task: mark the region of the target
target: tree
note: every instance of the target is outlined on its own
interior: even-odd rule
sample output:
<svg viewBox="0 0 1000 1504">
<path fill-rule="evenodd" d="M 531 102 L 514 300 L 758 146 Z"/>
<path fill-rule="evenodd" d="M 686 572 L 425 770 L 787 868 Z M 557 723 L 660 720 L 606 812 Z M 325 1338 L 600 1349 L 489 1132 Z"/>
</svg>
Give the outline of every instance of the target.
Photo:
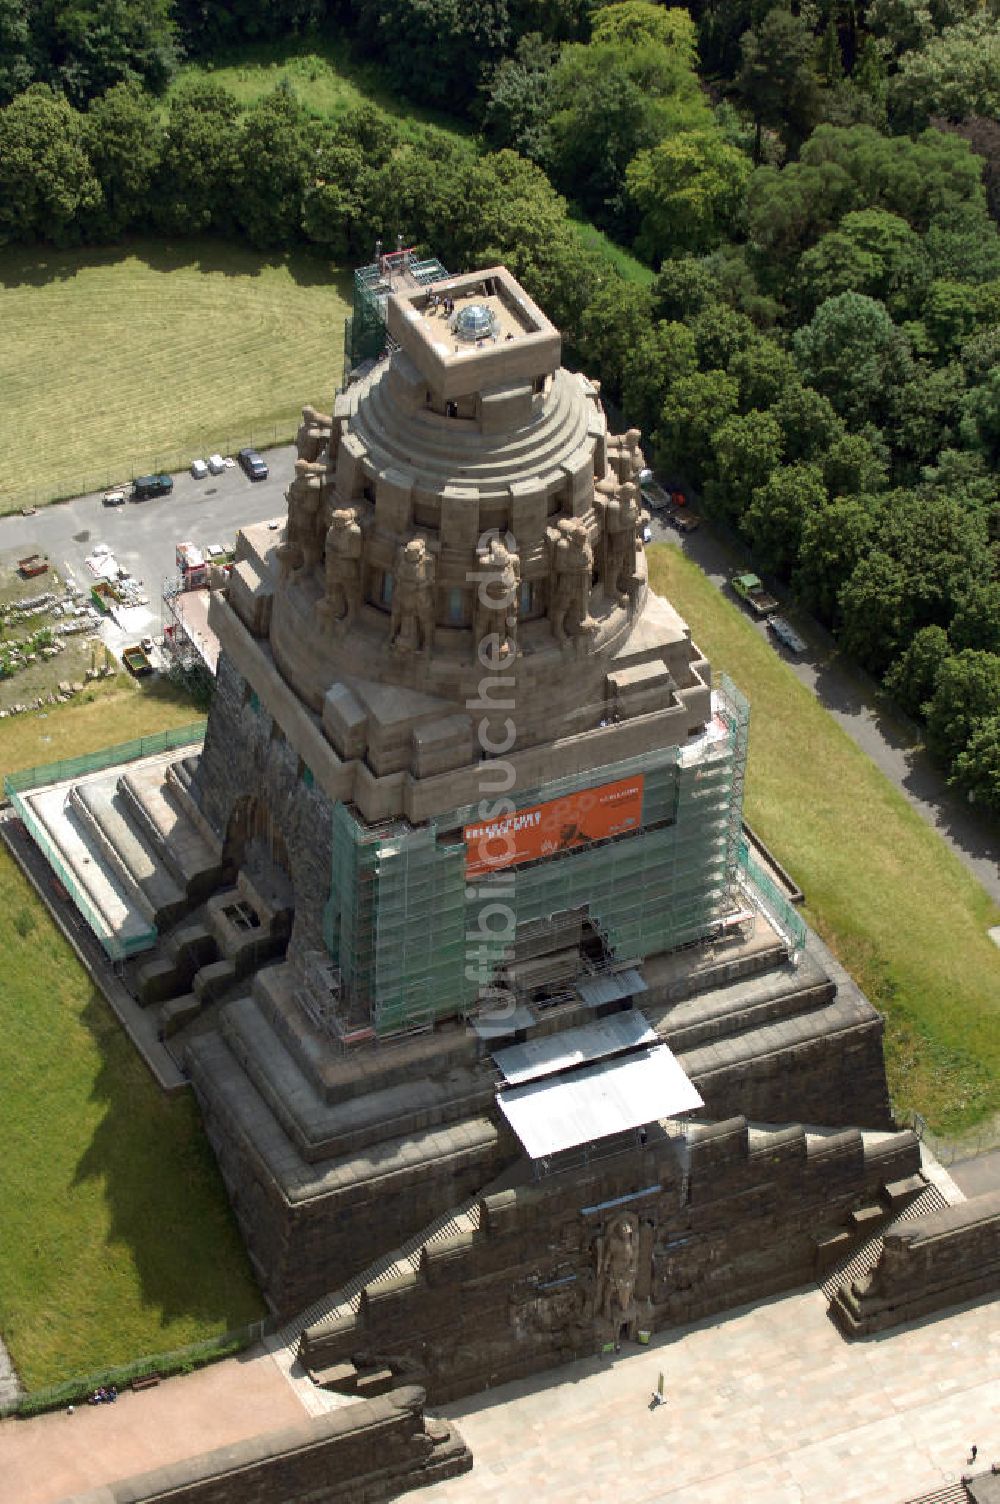
<svg viewBox="0 0 1000 1504">
<path fill-rule="evenodd" d="M 436 106 L 460 111 L 468 106 L 501 57 L 509 52 L 513 41 L 508 0 L 478 0 L 473 6 L 461 0 L 356 0 L 354 33 L 360 43 L 381 58 L 393 86 L 408 96 Z"/>
<path fill-rule="evenodd" d="M 85 152 L 82 118 L 63 97 L 44 84 L 33 84 L 0 112 L 0 242 L 46 240 L 58 245 L 74 243 L 80 236 L 78 217 L 97 208 L 102 192 Z"/>
<path fill-rule="evenodd" d="M 33 81 L 35 71 L 29 13 L 28 0 L 0 0 L 0 106 L 6 105 Z"/>
<path fill-rule="evenodd" d="M 652 284 L 652 310 L 654 317 L 670 321 L 683 321 L 696 315 L 720 299 L 721 287 L 718 279 L 705 261 L 686 256 L 664 263 Z"/>
<path fill-rule="evenodd" d="M 624 409 L 628 416 L 645 433 L 652 434 L 660 418 L 666 394 L 673 382 L 696 371 L 698 365 L 693 334 L 687 326 L 679 322 L 659 321 L 644 332 L 623 364 L 622 395 Z"/>
<path fill-rule="evenodd" d="M 980 298 L 977 287 L 947 279 L 937 279 L 930 285 L 921 314 L 922 322 L 939 355 L 947 357 L 956 352 L 981 325 L 979 314 Z"/>
<path fill-rule="evenodd" d="M 823 474 L 824 482 L 830 495 L 836 497 L 875 495 L 883 490 L 888 481 L 888 465 L 884 453 L 884 446 L 874 440 L 879 437 L 870 430 L 866 433 L 841 432 L 833 439 L 825 453 L 816 456 Z"/>
<path fill-rule="evenodd" d="M 742 527 L 750 540 L 754 555 L 765 571 L 789 575 L 798 557 L 802 532 L 807 518 L 823 510 L 829 501 L 819 468 L 809 464 L 791 464 L 775 470 L 765 484 L 754 490 L 750 503 L 743 516 Z"/>
<path fill-rule="evenodd" d="M 658 460 L 669 471 L 697 486 L 710 463 L 712 436 L 725 420 L 737 411 L 739 391 L 737 381 L 720 370 L 708 370 L 682 375 L 672 382 L 667 391 L 653 440 Z"/>
<path fill-rule="evenodd" d="M 806 137 L 816 122 L 819 112 L 819 88 L 813 65 L 814 41 L 812 32 L 806 20 L 779 6 L 767 12 L 762 21 L 743 37 L 741 45 L 742 62 L 734 83 L 735 92 L 752 116 L 756 131 L 754 161 L 760 163 L 763 126 L 777 129 L 787 145 L 794 147 Z"/>
<path fill-rule="evenodd" d="M 519 39 L 515 56 L 501 59 L 494 71 L 487 90 L 483 116 L 483 131 L 488 142 L 493 149 L 511 148 L 533 160 L 540 160 L 544 150 L 545 127 L 551 107 L 550 93 L 552 69 L 558 55 L 558 46 L 536 33 L 531 33 Z"/>
<path fill-rule="evenodd" d="M 1000 581 L 996 578 L 982 578 L 971 583 L 968 593 L 959 602 L 948 634 L 957 649 L 969 648 L 1000 654 Z"/>
<path fill-rule="evenodd" d="M 851 425 L 858 428 L 870 419 L 882 422 L 890 409 L 893 388 L 911 377 L 913 366 L 908 339 L 894 324 L 883 303 L 851 291 L 829 299 L 820 306 L 810 323 L 797 331 L 792 344 L 804 380 L 828 397 L 835 410 Z"/>
<path fill-rule="evenodd" d="M 853 495 L 836 497 L 826 506 L 811 511 L 802 518 L 797 561 L 792 574 L 793 585 L 810 609 L 829 625 L 834 625 L 837 616 L 839 592 L 867 551 L 875 523 L 876 507 L 870 498 Z"/>
<path fill-rule="evenodd" d="M 793 378 L 777 398 L 773 411 L 782 431 L 784 453 L 790 461 L 811 461 L 824 454 L 843 433 L 843 425 L 830 402 L 817 391 Z"/>
<path fill-rule="evenodd" d="M 939 450 L 955 441 L 957 419 L 964 388 L 962 371 L 956 362 L 940 369 L 932 370 L 918 368 L 912 379 L 901 384 L 891 395 L 890 403 L 894 469 L 897 476 L 911 481 L 916 480 L 921 467 L 929 464 Z"/>
<path fill-rule="evenodd" d="M 971 802 L 980 803 L 1000 814 L 1000 714 L 975 720 L 965 747 L 953 759 L 951 781 L 966 791 Z"/>
<path fill-rule="evenodd" d="M 324 245 L 335 262 L 369 253 L 375 236 L 371 221 L 371 208 L 375 198 L 375 174 L 386 164 L 403 140 L 393 119 L 375 106 L 365 105 L 343 117 L 334 129 L 319 141 L 312 172 L 304 190 L 302 224 L 307 238 Z"/>
<path fill-rule="evenodd" d="M 35 21 L 36 42 L 46 59 L 46 74 L 63 87 L 72 102 L 81 105 L 119 83 L 134 81 L 158 94 L 163 91 L 176 69 L 178 57 L 171 0 L 44 0 Z"/>
<path fill-rule="evenodd" d="M 914 317 L 919 310 L 930 278 L 930 264 L 920 238 L 900 215 L 874 208 L 850 211 L 843 216 L 836 231 L 823 236 L 800 260 L 796 279 L 804 295 L 803 304 L 811 312 L 827 297 L 846 291 L 859 292 L 884 302 L 895 318 Z"/>
<path fill-rule="evenodd" d="M 948 635 L 941 626 L 933 625 L 919 630 L 901 654 L 890 666 L 885 675 L 884 684 L 888 692 L 907 713 L 915 717 L 923 716 L 925 706 L 933 694 L 940 667 L 951 652 Z"/>
<path fill-rule="evenodd" d="M 751 165 L 744 153 L 727 143 L 715 128 L 675 133 L 651 149 L 639 152 L 626 169 L 627 190 L 641 217 L 636 245 L 640 255 L 654 263 L 679 252 L 703 252 L 711 249 L 733 232 L 742 212 Z"/>
<path fill-rule="evenodd" d="M 232 225 L 241 176 L 239 105 L 234 96 L 221 86 L 205 81 L 190 85 L 171 96 L 165 125 L 163 150 L 154 196 L 154 220 L 167 230 L 190 235 Z"/>
<path fill-rule="evenodd" d="M 694 24 L 688 11 L 678 7 L 670 8 L 645 0 L 619 0 L 619 3 L 602 6 L 593 13 L 591 36 L 593 43 L 624 48 L 662 47 L 681 58 L 688 68 L 694 69 L 696 62 L 696 37 Z"/>
<path fill-rule="evenodd" d="M 586 369 L 601 373 L 602 388 L 615 400 L 621 402 L 625 372 L 651 328 L 651 297 L 648 289 L 610 273 L 596 289 L 582 314 L 578 346 Z"/>
<path fill-rule="evenodd" d="M 786 388 L 799 385 L 798 371 L 792 356 L 772 339 L 758 334 L 734 353 L 728 363 L 729 374 L 735 377 L 739 384 L 741 410 L 766 409 L 778 402 Z"/>
<path fill-rule="evenodd" d="M 925 127 L 932 115 L 939 114 L 950 120 L 961 120 L 973 115 L 995 117 L 1000 111 L 1000 36 L 995 15 L 983 12 L 945 29 L 940 35 L 932 37 L 920 49 L 910 51 L 900 59 L 898 69 L 889 85 L 889 112 L 897 127 L 913 130 Z"/>
<path fill-rule="evenodd" d="M 239 144 L 241 167 L 236 216 L 252 245 L 261 248 L 281 248 L 293 244 L 298 237 L 302 222 L 304 194 L 315 159 L 314 129 L 291 89 L 280 85 L 257 102 L 244 118 Z"/>
<path fill-rule="evenodd" d="M 698 364 L 704 369 L 715 367 L 726 369 L 737 353 L 756 340 L 758 335 L 747 317 L 721 303 L 704 309 L 686 321 L 694 337 Z"/>
<path fill-rule="evenodd" d="M 966 649 L 944 660 L 939 670 L 933 694 L 927 706 L 927 743 L 929 750 L 945 764 L 949 764 L 965 750 L 980 723 L 1000 716 L 1000 655 Z"/>
<path fill-rule="evenodd" d="M 752 411 L 745 414 L 734 414 L 721 423 L 712 436 L 711 476 L 705 481 L 705 499 L 712 512 L 735 524 L 739 523 L 750 502 L 751 494 L 768 483 L 782 460 L 782 436 L 780 426 L 771 412 Z"/>
<path fill-rule="evenodd" d="M 83 144 L 102 191 L 101 205 L 88 217 L 88 228 L 93 238 L 114 239 L 149 211 L 151 185 L 160 162 L 163 144 L 163 132 L 158 112 L 150 96 L 133 83 L 116 85 L 104 95 L 91 101 L 83 122 Z"/>
<path fill-rule="evenodd" d="M 596 223 L 620 233 L 631 233 L 633 215 L 624 186 L 628 163 L 643 149 L 650 148 L 673 132 L 707 127 L 712 120 L 694 71 L 685 56 L 654 43 L 635 48 L 595 43 L 564 46 L 551 76 L 551 108 L 544 159 L 556 186 L 569 194 Z"/>
<path fill-rule="evenodd" d="M 840 637 L 845 648 L 862 666 L 880 675 L 902 649 L 910 634 L 912 614 L 908 606 L 908 582 L 905 568 L 899 561 L 880 549 L 870 549 L 857 560 L 854 568 L 841 587 L 838 597 L 838 607 L 842 622 Z"/>
<path fill-rule="evenodd" d="M 990 467 L 995 468 L 1000 461 L 1000 364 L 988 372 L 981 382 L 966 393 L 961 402 L 959 427 L 962 443 L 966 448 L 978 451 Z"/>
</svg>

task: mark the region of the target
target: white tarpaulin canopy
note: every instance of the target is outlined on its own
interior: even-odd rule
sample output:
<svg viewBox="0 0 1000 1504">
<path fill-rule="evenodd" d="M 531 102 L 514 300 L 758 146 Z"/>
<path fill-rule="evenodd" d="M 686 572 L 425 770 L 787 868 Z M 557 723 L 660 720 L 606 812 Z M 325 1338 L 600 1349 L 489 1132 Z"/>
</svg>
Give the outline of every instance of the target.
<svg viewBox="0 0 1000 1504">
<path fill-rule="evenodd" d="M 656 1044 L 658 1037 L 641 1012 L 628 1010 L 586 1025 L 493 1051 L 493 1058 L 509 1084 L 513 1085 L 562 1071 L 643 1045 Z"/>
<path fill-rule="evenodd" d="M 703 1106 L 703 1100 L 667 1045 L 658 1045 L 500 1091 L 497 1102 L 531 1159 L 537 1159 Z"/>
</svg>

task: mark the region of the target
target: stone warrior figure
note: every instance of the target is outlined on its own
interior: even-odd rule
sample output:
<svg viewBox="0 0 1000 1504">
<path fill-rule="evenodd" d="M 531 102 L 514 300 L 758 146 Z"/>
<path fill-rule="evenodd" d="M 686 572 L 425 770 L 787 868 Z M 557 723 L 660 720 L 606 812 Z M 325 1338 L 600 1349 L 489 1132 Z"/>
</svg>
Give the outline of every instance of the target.
<svg viewBox="0 0 1000 1504">
<path fill-rule="evenodd" d="M 486 552 L 479 553 L 475 578 L 477 582 L 474 607 L 473 654 L 477 660 L 480 645 L 486 638 L 495 635 L 498 640 L 497 657 L 516 656 L 517 648 L 516 642 L 520 585 L 520 563 L 517 553 L 508 549 L 498 536 L 493 536 Z"/>
<path fill-rule="evenodd" d="M 641 537 L 640 529 L 648 518 L 641 506 L 639 487 L 633 482 L 626 482 L 605 500 L 602 508 L 604 524 L 604 561 L 603 576 L 605 589 L 609 595 L 616 595 L 620 605 L 625 606 L 629 603 L 635 575 L 635 561 L 638 541 Z"/>
<path fill-rule="evenodd" d="M 434 611 L 434 560 L 423 539 L 414 538 L 397 550 L 391 614 L 390 644 L 397 652 L 406 653 L 430 650 L 433 645 Z"/>
<path fill-rule="evenodd" d="M 582 637 L 592 632 L 596 624 L 588 613 L 593 570 L 593 554 L 586 525 L 581 518 L 562 518 L 557 531 L 549 530 L 551 571 L 553 576 L 549 607 L 549 615 L 555 637 L 560 644 L 565 644 L 572 638 Z"/>
<path fill-rule="evenodd" d="M 288 514 L 284 541 L 277 551 L 283 574 L 307 570 L 318 563 L 321 555 L 323 518 L 322 513 L 322 489 L 326 468 L 323 464 L 300 459 L 295 462 L 295 476 L 286 494 Z"/>
<path fill-rule="evenodd" d="M 331 433 L 333 420 L 330 416 L 318 413 L 316 409 L 307 405 L 302 410 L 302 422 L 297 432 L 296 441 L 298 457 L 310 462 L 317 461 L 328 443 Z"/>
<path fill-rule="evenodd" d="M 635 1218 L 627 1214 L 616 1217 L 596 1243 L 598 1311 L 611 1329 L 616 1340 L 623 1329 L 636 1319 L 635 1288 L 638 1274 L 639 1242 L 638 1226 Z"/>
<path fill-rule="evenodd" d="M 363 538 L 356 508 L 333 510 L 325 541 L 325 595 L 318 608 L 321 617 L 342 631 L 349 626 L 359 608 L 361 599 L 361 563 L 363 548 Z"/>
</svg>

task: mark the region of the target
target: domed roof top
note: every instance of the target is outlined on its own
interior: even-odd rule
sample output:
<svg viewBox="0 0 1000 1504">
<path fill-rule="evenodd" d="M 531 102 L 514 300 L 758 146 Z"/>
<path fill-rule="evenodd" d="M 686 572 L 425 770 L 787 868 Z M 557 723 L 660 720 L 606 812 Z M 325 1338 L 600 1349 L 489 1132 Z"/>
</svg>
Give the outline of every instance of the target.
<svg viewBox="0 0 1000 1504">
<path fill-rule="evenodd" d="M 474 342 L 483 338 L 493 337 L 497 330 L 497 320 L 491 309 L 483 304 L 469 304 L 462 308 L 457 314 L 454 320 L 453 329 L 457 337 L 465 341 Z"/>
</svg>

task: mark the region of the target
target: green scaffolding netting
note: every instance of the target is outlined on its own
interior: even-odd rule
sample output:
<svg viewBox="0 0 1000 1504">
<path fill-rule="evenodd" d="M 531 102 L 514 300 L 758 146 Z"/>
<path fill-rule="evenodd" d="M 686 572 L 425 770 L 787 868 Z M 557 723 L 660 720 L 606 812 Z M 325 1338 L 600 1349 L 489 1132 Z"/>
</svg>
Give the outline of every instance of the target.
<svg viewBox="0 0 1000 1504">
<path fill-rule="evenodd" d="M 372 827 L 346 805 L 335 806 L 331 892 L 325 916 L 325 938 L 352 1006 L 367 1008 L 378 1031 L 387 1032 L 469 1010 L 518 937 L 571 913 L 583 913 L 615 961 L 633 961 L 704 938 L 729 904 L 741 874 L 747 878 L 752 860 L 741 848 L 742 805 L 749 713 L 747 703 L 728 679 L 717 690 L 714 732 L 691 747 L 668 746 L 653 754 L 559 779 L 510 796 L 519 810 L 639 773 L 643 774 L 642 815 L 638 830 L 468 879 L 462 827 L 478 818 L 475 805 L 456 809 L 419 828 L 400 821 Z"/>
</svg>

